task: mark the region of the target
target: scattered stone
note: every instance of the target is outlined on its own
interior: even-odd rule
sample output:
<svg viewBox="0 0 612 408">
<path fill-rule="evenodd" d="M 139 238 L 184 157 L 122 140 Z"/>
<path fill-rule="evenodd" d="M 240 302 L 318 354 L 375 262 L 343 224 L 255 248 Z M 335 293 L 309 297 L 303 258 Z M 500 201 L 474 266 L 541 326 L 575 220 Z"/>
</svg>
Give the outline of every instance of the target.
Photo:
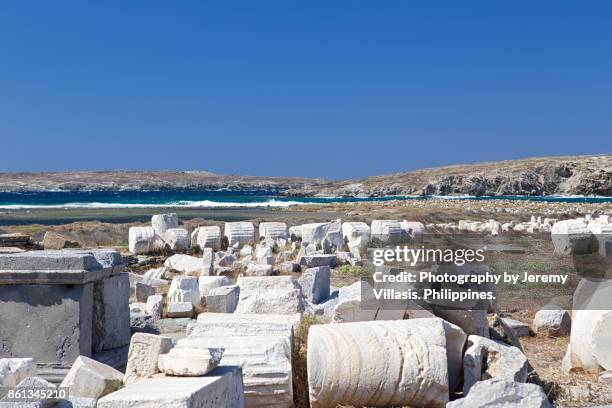
<svg viewBox="0 0 612 408">
<path fill-rule="evenodd" d="M 76 248 L 81 247 L 79 243 L 68 238 L 62 235 L 52 231 L 47 231 L 43 238 L 42 244 L 44 249 L 49 250 L 57 250 L 67 248 Z"/>
<path fill-rule="evenodd" d="M 230 253 L 226 253 L 219 259 L 218 264 L 219 266 L 224 267 L 232 267 L 233 264 L 237 261 L 237 257 L 234 254 Z"/>
<path fill-rule="evenodd" d="M 35 377 L 29 377 L 21 381 L 15 388 L 15 392 L 17 395 L 32 392 L 34 397 L 29 399 L 25 402 L 14 399 L 11 399 L 7 396 L 0 400 L 0 407 L 13 408 L 53 408 L 59 400 L 55 398 L 57 386 L 42 378 L 34 376 Z M 40 396 L 44 396 L 44 398 L 39 398 L 36 394 L 36 390 Z"/>
<path fill-rule="evenodd" d="M 155 294 L 155 288 L 152 286 L 148 284 L 140 282 L 136 282 L 135 287 L 135 295 L 137 302 L 146 302 L 149 297 Z"/>
<path fill-rule="evenodd" d="M 0 358 L 0 399 L 4 397 L 7 391 L 15 387 L 23 380 L 27 378 L 36 376 L 36 366 L 32 358 Z"/>
<path fill-rule="evenodd" d="M 530 332 L 528 324 L 519 321 L 514 319 L 508 318 L 502 318 L 505 323 L 512 329 L 517 337 L 526 337 L 530 336 Z"/>
<path fill-rule="evenodd" d="M 159 336 L 150 334 L 138 333 L 132 336 L 128 354 L 128 360 L 125 375 L 123 381 L 126 386 L 144 378 L 150 377 L 158 372 L 158 361 L 159 355 L 168 353 L 172 347 L 172 340 L 168 337 Z"/>
<path fill-rule="evenodd" d="M 184 334 L 189 324 L 196 320 L 189 318 L 162 318 L 157 323 L 159 327 L 162 334 L 167 333 L 179 333 Z"/>
<path fill-rule="evenodd" d="M 145 310 L 147 314 L 151 315 L 153 319 L 158 320 L 163 317 L 163 306 L 164 308 L 163 299 L 163 295 L 152 295 L 147 298 Z"/>
<path fill-rule="evenodd" d="M 392 244 L 401 243 L 403 236 L 403 231 L 400 222 L 397 220 L 372 220 L 371 225 L 371 240 L 377 243 L 388 244 Z"/>
<path fill-rule="evenodd" d="M 218 287 L 232 285 L 231 279 L 226 276 L 200 276 L 198 279 L 198 285 L 202 303 L 204 306 L 206 303 L 205 299 L 211 289 L 218 288 Z"/>
<path fill-rule="evenodd" d="M 130 252 L 136 255 L 141 254 L 145 254 L 161 250 L 164 246 L 163 242 L 155 232 L 155 230 L 151 227 L 130 227 L 129 232 L 129 243 L 128 248 Z"/>
<path fill-rule="evenodd" d="M 150 315 L 145 313 L 139 312 L 130 312 L 130 330 L 131 334 L 138 333 L 155 334 L 159 334 L 160 332 L 159 328 L 156 323 L 155 319 Z"/>
<path fill-rule="evenodd" d="M 60 388 L 67 388 L 69 397 L 77 397 L 94 399 L 98 399 L 110 393 L 115 391 L 122 385 L 123 379 L 123 373 L 107 365 L 83 356 L 79 356 L 62 382 Z"/>
<path fill-rule="evenodd" d="M 449 399 L 446 336 L 443 319 L 413 319 L 415 320 L 365 322 L 310 326 L 308 338 L 308 379 L 311 408 L 326 408 L 341 405 L 364 406 L 415 406 L 444 407 Z M 377 345 L 368 348 L 367 353 L 363 353 L 364 345 Z"/>
<path fill-rule="evenodd" d="M 273 265 L 274 263 L 274 259 L 271 248 L 266 246 L 258 245 L 256 249 L 256 251 L 255 255 L 258 263 L 264 265 Z"/>
<path fill-rule="evenodd" d="M 279 268 L 282 274 L 290 274 L 301 271 L 300 270 L 300 265 L 294 262 L 283 262 L 280 266 Z"/>
<path fill-rule="evenodd" d="M 536 313 L 533 323 L 534 327 L 536 333 L 545 335 L 549 337 L 560 337 L 569 335 L 571 330 L 571 318 L 568 311 L 561 308 L 555 305 L 550 304 L 545 306 Z"/>
<path fill-rule="evenodd" d="M 298 283 L 302 290 L 304 297 L 311 303 L 318 304 L 329 298 L 330 292 L 330 279 L 331 275 L 330 268 L 326 266 L 312 268 L 306 269 L 298 280 Z"/>
<path fill-rule="evenodd" d="M 412 222 L 404 220 L 400 222 L 400 226 L 405 237 L 412 241 L 417 242 L 423 242 L 423 236 L 425 232 L 425 227 L 423 223 L 419 222 Z M 499 230 L 500 226 L 497 227 Z"/>
<path fill-rule="evenodd" d="M 149 269 L 143 276 L 143 281 L 152 280 L 160 280 L 165 279 L 166 275 L 168 271 L 167 271 L 166 267 L 161 267 L 159 268 Z"/>
<path fill-rule="evenodd" d="M 193 304 L 190 302 L 174 302 L 170 301 L 167 305 L 167 309 L 166 313 L 168 318 L 174 318 L 193 317 Z"/>
<path fill-rule="evenodd" d="M 252 223 L 248 222 L 225 222 L 224 234 L 228 241 L 228 245 L 231 247 L 238 243 L 239 246 L 244 245 L 253 245 L 254 241 L 254 227 Z"/>
<path fill-rule="evenodd" d="M 182 228 L 172 228 L 167 230 L 163 236 L 164 240 L 171 250 L 176 251 L 183 251 L 189 248 L 189 235 L 186 229 Z"/>
<path fill-rule="evenodd" d="M 583 219 L 574 219 L 572 220 L 565 220 L 556 222 L 552 227 L 551 236 L 554 246 L 555 254 L 562 255 L 573 255 L 587 254 L 593 252 L 596 241 L 588 226 L 587 222 Z"/>
<path fill-rule="evenodd" d="M 197 229 L 197 238 L 196 242 L 200 249 L 204 251 L 204 248 L 210 248 L 214 250 L 219 250 L 221 247 L 221 230 L 219 226 L 202 226 Z"/>
<path fill-rule="evenodd" d="M 259 313 L 290 314 L 299 313 L 304 310 L 303 296 L 298 285 L 292 277 L 288 276 L 283 276 L 273 277 L 239 277 L 237 283 L 240 288 L 240 296 L 238 305 L 236 309 L 236 313 Z"/>
<path fill-rule="evenodd" d="M 601 382 L 608 383 L 612 383 L 612 370 L 607 370 L 609 371 L 605 371 L 599 374 L 598 381 Z"/>
<path fill-rule="evenodd" d="M 125 346 L 130 343 L 131 332 L 130 327 L 129 293 L 130 287 L 128 273 L 121 273 L 96 282 L 93 287 L 94 297 L 92 324 L 92 352 L 99 352 Z"/>
<path fill-rule="evenodd" d="M 479 408 L 496 407 L 519 408 L 527 407 L 532 408 L 553 408 L 553 406 L 548 400 L 542 388 L 535 384 L 523 383 L 505 379 L 493 378 L 477 382 L 472 388 L 469 394 L 465 397 L 448 403 L 446 408 Z"/>
<path fill-rule="evenodd" d="M 464 377 L 463 394 L 467 396 L 472 387 L 479 381 L 493 378 L 509 380 L 519 382 L 525 382 L 527 379 L 528 369 L 529 365 L 527 359 L 521 350 L 516 347 L 475 335 L 469 335 L 467 343 L 467 349 L 463 357 Z"/>
<path fill-rule="evenodd" d="M 275 240 L 282 239 L 288 239 L 289 235 L 288 234 L 287 225 L 282 222 L 260 222 L 259 225 L 259 237 L 269 239 Z"/>
<path fill-rule="evenodd" d="M 273 267 L 272 265 L 264 264 L 266 265 L 255 263 L 250 263 L 247 267 L 245 272 L 247 276 L 271 276 L 273 272 Z"/>
<path fill-rule="evenodd" d="M 290 343 L 293 336 L 293 328 L 299 324 L 300 320 L 299 314 L 290 315 L 270 314 L 245 314 L 203 313 L 198 316 L 196 323 L 188 326 L 187 331 L 188 337 L 210 337 L 221 336 L 225 337 L 248 336 L 281 336 L 286 337 Z"/>
<path fill-rule="evenodd" d="M 160 355 L 158 361 L 159 370 L 167 375 L 183 377 L 191 377 L 204 376 L 218 366 L 224 351 L 224 348 L 182 348 L 176 347 L 171 349 L 169 353 Z"/>
<path fill-rule="evenodd" d="M 298 257 L 298 262 L 300 266 L 308 268 L 323 266 L 336 267 L 337 259 L 335 255 L 317 254 L 312 254 L 310 255 L 304 255 Z"/>
<path fill-rule="evenodd" d="M 190 302 L 196 309 L 201 307 L 201 303 L 198 279 L 192 276 L 177 276 L 173 278 L 167 297 L 168 302 Z"/>
<path fill-rule="evenodd" d="M 151 225 L 154 230 L 160 237 L 164 237 L 167 230 L 171 229 L 178 228 L 178 218 L 177 214 L 173 213 L 166 214 L 161 214 L 153 215 L 151 221 Z"/>
<path fill-rule="evenodd" d="M 181 378 L 177 377 L 162 377 L 145 379 L 106 396 L 98 401 L 97 408 L 169 407 L 178 408 L 216 408 L 220 407 L 233 408 L 241 408 L 245 406 L 244 399 L 244 390 L 242 382 L 242 373 L 240 367 L 218 367 L 207 375 L 202 377 Z"/>
<path fill-rule="evenodd" d="M 211 289 L 206 297 L 206 306 L 208 312 L 221 313 L 234 313 L 238 304 L 239 299 L 240 289 L 237 285 L 233 285 L 229 286 L 223 286 Z"/>
<path fill-rule="evenodd" d="M 253 254 L 253 249 L 251 245 L 246 245 L 241 248 L 239 253 L 241 257 L 245 257 L 250 256 Z"/>
<path fill-rule="evenodd" d="M 164 263 L 164 267 L 177 271 L 186 275 L 194 276 L 198 276 L 201 274 L 204 267 L 202 258 L 200 258 L 184 254 L 175 254 L 166 259 Z"/>
</svg>

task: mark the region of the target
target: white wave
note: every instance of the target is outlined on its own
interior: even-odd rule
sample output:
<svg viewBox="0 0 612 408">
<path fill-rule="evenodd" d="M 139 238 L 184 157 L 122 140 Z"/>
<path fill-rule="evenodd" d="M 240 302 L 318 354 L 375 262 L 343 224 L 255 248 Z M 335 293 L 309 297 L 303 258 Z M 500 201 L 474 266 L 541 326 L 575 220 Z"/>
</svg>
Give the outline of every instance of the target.
<svg viewBox="0 0 612 408">
<path fill-rule="evenodd" d="M 302 204 L 313 204 L 296 201 L 288 201 L 270 200 L 263 202 L 246 202 L 242 203 L 236 202 L 221 202 L 206 200 L 201 201 L 178 201 L 159 204 L 139 203 L 105 203 L 97 202 L 75 203 L 40 205 L 19 204 L 11 205 L 0 205 L 0 209 L 8 210 L 31 209 L 47 209 L 102 208 L 115 208 L 119 209 L 124 208 L 230 208 L 245 207 L 249 208 L 266 207 L 287 207 Z"/>
</svg>

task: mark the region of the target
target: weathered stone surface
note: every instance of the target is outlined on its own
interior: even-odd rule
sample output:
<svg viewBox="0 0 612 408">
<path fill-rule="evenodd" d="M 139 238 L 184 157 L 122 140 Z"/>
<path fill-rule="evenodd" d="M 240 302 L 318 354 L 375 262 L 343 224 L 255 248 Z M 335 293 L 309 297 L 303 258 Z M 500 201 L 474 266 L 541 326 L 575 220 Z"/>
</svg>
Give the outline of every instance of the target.
<svg viewBox="0 0 612 408">
<path fill-rule="evenodd" d="M 571 319 L 568 311 L 555 305 L 550 304 L 545 306 L 536 313 L 533 323 L 534 327 L 536 333 L 545 335 L 551 337 L 569 336 L 571 329 Z"/>
<path fill-rule="evenodd" d="M 195 322 L 195 320 L 190 318 L 164 318 L 157 321 L 157 325 L 159 326 L 161 334 L 170 333 L 179 333 L 184 334 L 187 328 L 190 323 Z"/>
<path fill-rule="evenodd" d="M 196 243 L 202 250 L 205 248 L 210 248 L 214 250 L 219 250 L 221 247 L 221 230 L 219 226 L 202 226 L 197 229 L 197 239 Z"/>
<path fill-rule="evenodd" d="M 302 245 L 314 244 L 312 245 L 320 244 L 324 239 L 328 229 L 329 225 L 328 223 L 310 223 L 301 225 L 301 231 Z"/>
<path fill-rule="evenodd" d="M 152 295 L 147 298 L 145 310 L 147 314 L 152 315 L 153 319 L 158 320 L 162 318 L 163 316 L 164 300 L 162 295 Z"/>
<path fill-rule="evenodd" d="M 415 320 L 365 322 L 311 326 L 308 338 L 308 378 L 311 408 L 332 408 L 338 405 L 371 406 L 413 406 L 444 407 L 449 400 L 446 336 L 442 319 L 413 319 Z M 367 355 L 362 353 L 367 348 Z"/>
<path fill-rule="evenodd" d="M 160 355 L 158 361 L 158 366 L 159 370 L 167 375 L 185 377 L 204 376 L 218 366 L 224 351 L 224 348 L 180 348 L 174 347 L 169 353 Z"/>
<path fill-rule="evenodd" d="M 36 364 L 32 358 L 0 358 L 0 399 L 4 397 L 9 389 L 16 387 L 21 381 L 29 377 L 36 376 Z"/>
<path fill-rule="evenodd" d="M 131 311 L 130 314 L 130 330 L 132 334 L 137 333 L 160 334 L 160 330 L 154 318 L 150 315 L 143 312 L 137 311 Z"/>
<path fill-rule="evenodd" d="M 57 250 L 67 248 L 76 248 L 81 247 L 79 243 L 68 238 L 62 235 L 52 231 L 47 231 L 43 238 L 42 244 L 44 249 L 49 250 Z"/>
<path fill-rule="evenodd" d="M 414 222 L 404 220 L 400 222 L 400 226 L 402 230 L 403 235 L 407 238 L 412 241 L 421 242 L 423 241 L 423 236 L 425 232 L 425 227 L 423 223 L 419 222 Z"/>
<path fill-rule="evenodd" d="M 329 298 L 330 292 L 330 282 L 331 272 L 328 266 L 319 267 L 306 269 L 298 280 L 298 283 L 302 290 L 304 297 L 309 301 L 315 304 L 318 304 Z"/>
<path fill-rule="evenodd" d="M 143 282 L 145 282 L 149 280 L 160 280 L 164 279 L 168 271 L 166 267 L 162 267 L 158 268 L 150 269 L 143 275 Z"/>
<path fill-rule="evenodd" d="M 200 258 L 184 254 L 175 254 L 166 259 L 164 263 L 164 267 L 177 271 L 186 275 L 193 276 L 199 276 L 202 272 L 204 266 L 202 257 Z"/>
<path fill-rule="evenodd" d="M 491 378 L 504 379 L 519 382 L 525 382 L 527 379 L 528 369 L 529 365 L 527 359 L 521 350 L 516 347 L 475 335 L 468 336 L 467 349 L 463 357 L 464 374 L 463 394 L 467 395 L 476 382 Z"/>
<path fill-rule="evenodd" d="M 137 381 L 150 376 L 158 372 L 158 361 L 159 355 L 168 353 L 172 346 L 172 340 L 168 337 L 159 336 L 150 334 L 136 333 L 132 337 L 128 354 L 128 360 L 125 375 L 123 381 L 127 386 Z"/>
<path fill-rule="evenodd" d="M 435 315 L 461 327 L 467 334 L 472 334 L 489 338 L 489 330 L 487 318 L 487 311 L 480 309 L 473 310 L 465 309 L 451 309 L 443 307 L 435 308 L 434 313 Z"/>
<path fill-rule="evenodd" d="M 210 276 L 214 274 L 214 254 L 212 248 L 203 248 L 202 253 L 202 269 L 201 276 Z"/>
<path fill-rule="evenodd" d="M 135 287 L 135 295 L 137 302 L 146 302 L 148 298 L 149 297 L 155 294 L 155 289 L 153 286 L 143 282 L 136 282 Z"/>
<path fill-rule="evenodd" d="M 389 244 L 400 243 L 403 238 L 403 233 L 399 220 L 373 220 L 371 223 L 371 238 L 373 241 L 385 244 Z"/>
<path fill-rule="evenodd" d="M 282 239 L 288 239 L 289 236 L 286 223 L 280 222 L 260 222 L 259 225 L 259 237 L 275 240 Z"/>
<path fill-rule="evenodd" d="M 239 299 L 240 289 L 238 285 L 232 285 L 228 286 L 223 286 L 211 289 L 206 297 L 206 306 L 208 312 L 219 313 L 234 313 L 238 304 Z"/>
<path fill-rule="evenodd" d="M 551 236 L 556 254 L 563 255 L 568 255 L 575 254 L 575 255 L 591 253 L 595 248 L 596 242 L 593 235 L 589 229 L 585 220 L 581 219 L 569 220 L 559 221 L 554 224 L 551 231 Z"/>
<path fill-rule="evenodd" d="M 261 313 L 284 314 L 292 314 L 302 312 L 304 309 L 303 296 L 299 287 L 293 278 L 289 276 L 283 276 L 273 277 L 239 277 L 237 283 L 240 288 L 240 296 L 238 305 L 236 309 L 236 313 Z"/>
<path fill-rule="evenodd" d="M 224 229 L 224 236 L 227 237 L 229 246 L 231 247 L 237 244 L 240 245 L 247 245 L 245 244 L 253 245 L 254 241 L 254 225 L 250 222 L 226 222 Z"/>
<path fill-rule="evenodd" d="M 369 239 L 370 235 L 370 227 L 364 222 L 344 222 L 342 225 L 342 230 L 343 238 L 350 242 L 356 239 L 361 237 L 365 237 Z"/>
<path fill-rule="evenodd" d="M 527 324 L 514 319 L 508 318 L 502 318 L 507 325 L 512 329 L 517 337 L 528 337 L 530 334 L 529 326 Z"/>
<path fill-rule="evenodd" d="M 171 250 L 176 251 L 183 251 L 189 248 L 189 235 L 186 229 L 182 228 L 169 228 L 162 237 Z"/>
<path fill-rule="evenodd" d="M 273 266 L 266 264 L 265 265 L 257 263 L 249 263 L 244 273 L 248 276 L 268 276 L 272 275 L 273 271 Z"/>
<path fill-rule="evenodd" d="M 33 357 L 38 364 L 57 364 L 68 368 L 79 355 L 91 356 L 92 348 L 93 288 L 93 282 L 83 285 L 0 285 L 0 357 Z"/>
<path fill-rule="evenodd" d="M 151 221 L 151 225 L 154 230 L 159 236 L 164 237 L 167 230 L 171 229 L 178 228 L 178 218 L 177 214 L 173 213 L 166 214 L 161 214 L 153 215 Z"/>
<path fill-rule="evenodd" d="M 30 399 L 26 402 L 21 401 L 9 398 L 7 394 L 0 402 L 0 408 L 51 408 L 55 406 L 58 400 L 54 397 L 57 387 L 53 384 L 40 377 L 28 377 L 20 382 L 15 389 L 19 394 L 19 390 L 26 393 L 31 392 L 28 390 L 40 390 L 45 392 L 52 397 L 46 398 L 40 398 Z"/>
<path fill-rule="evenodd" d="M 297 225 L 299 226 L 295 226 L 289 227 L 289 236 L 292 242 L 295 242 L 302 238 L 302 225 Z"/>
<path fill-rule="evenodd" d="M 160 237 L 157 235 L 152 227 L 130 227 L 129 231 L 128 246 L 129 251 L 134 254 L 147 254 L 163 248 Z"/>
<path fill-rule="evenodd" d="M 257 247 L 255 253 L 256 259 L 259 264 L 266 265 L 273 265 L 274 263 L 274 259 L 271 248 L 263 245 L 257 245 Z"/>
<path fill-rule="evenodd" d="M 177 318 L 192 317 L 193 313 L 193 304 L 190 302 L 174 302 L 170 301 L 167 305 L 166 314 L 167 312 L 167 317 L 172 318 Z"/>
<path fill-rule="evenodd" d="M 218 288 L 218 287 L 232 285 L 231 279 L 225 276 L 200 276 L 198 279 L 198 284 L 200 295 L 203 299 L 209 293 L 211 289 Z"/>
<path fill-rule="evenodd" d="M 62 382 L 60 387 L 67 389 L 70 396 L 97 399 L 117 390 L 122 385 L 123 379 L 123 373 L 109 366 L 83 356 L 79 356 Z"/>
<path fill-rule="evenodd" d="M 336 255 L 316 254 L 312 254 L 308 255 L 299 256 L 297 261 L 299 265 L 306 268 L 310 268 L 322 266 L 327 266 L 332 267 L 336 266 L 337 260 Z"/>
<path fill-rule="evenodd" d="M 130 342 L 131 331 L 130 330 L 130 315 L 128 302 L 130 287 L 128 273 L 120 273 L 119 275 L 115 275 L 94 283 L 93 289 L 94 297 L 92 325 L 92 350 L 96 352 L 107 350 L 128 345 Z"/>
<path fill-rule="evenodd" d="M 240 367 L 224 366 L 218 367 L 207 375 L 202 377 L 181 378 L 177 377 L 159 377 L 147 379 L 126 387 L 99 400 L 96 408 L 132 408 L 136 407 L 147 408 L 216 408 L 220 407 L 233 408 L 244 408 L 244 390 L 242 382 L 242 373 Z"/>
<path fill-rule="evenodd" d="M 246 407 L 293 407 L 291 348 L 293 326 L 300 320 L 294 316 L 268 315 L 235 315 L 203 313 L 198 318 L 198 322 L 188 330 L 189 338 L 177 341 L 177 347 L 198 348 L 221 347 L 225 349 L 220 365 L 240 365 L 243 370 L 246 403 Z"/>
<path fill-rule="evenodd" d="M 291 274 L 297 272 L 299 272 L 300 268 L 299 264 L 298 264 L 294 262 L 284 262 L 279 266 L 279 270 L 280 270 L 282 274 Z"/>
<path fill-rule="evenodd" d="M 194 307 L 199 308 L 201 307 L 201 302 L 198 279 L 192 276 L 177 276 L 173 278 L 167 297 L 168 302 L 190 302 Z"/>
<path fill-rule="evenodd" d="M 237 257 L 232 253 L 226 253 L 217 262 L 219 266 L 224 267 L 230 267 L 237 261 Z"/>
<path fill-rule="evenodd" d="M 548 400 L 545 393 L 539 385 L 524 383 L 502 379 L 495 378 L 477 382 L 472 388 L 468 396 L 451 402 L 447 404 L 446 408 L 481 408 L 496 407 L 519 408 L 527 407 L 532 408 L 553 408 L 553 406 Z"/>
</svg>

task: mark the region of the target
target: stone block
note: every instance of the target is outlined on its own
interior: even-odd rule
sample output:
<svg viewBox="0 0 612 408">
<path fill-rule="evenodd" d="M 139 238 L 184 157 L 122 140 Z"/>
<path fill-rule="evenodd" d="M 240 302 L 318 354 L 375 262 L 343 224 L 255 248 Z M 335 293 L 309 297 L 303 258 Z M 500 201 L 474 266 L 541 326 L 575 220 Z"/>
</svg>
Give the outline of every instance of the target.
<svg viewBox="0 0 612 408">
<path fill-rule="evenodd" d="M 115 391 L 122 385 L 123 379 L 123 373 L 107 365 L 83 356 L 79 356 L 75 361 L 72 367 L 62 382 L 60 387 L 67 389 L 70 397 L 76 397 L 98 399 L 110 393 Z"/>
<path fill-rule="evenodd" d="M 280 239 L 288 239 L 289 236 L 286 223 L 280 222 L 261 222 L 259 225 L 259 237 L 267 239 L 277 240 Z"/>
<path fill-rule="evenodd" d="M 190 302 L 168 302 L 167 307 L 167 317 L 173 318 L 177 318 L 192 317 L 193 315 L 193 304 Z"/>
<path fill-rule="evenodd" d="M 129 298 L 129 277 L 127 273 L 122 273 L 94 283 L 93 291 L 94 290 L 92 350 L 96 352 L 102 351 L 124 346 L 129 344 L 131 335 L 130 326 L 130 316 L 128 300 Z"/>
<path fill-rule="evenodd" d="M 206 306 L 208 312 L 221 313 L 234 313 L 238 304 L 240 291 L 239 285 L 232 285 L 230 286 L 223 286 L 211 289 L 206 297 Z"/>
<path fill-rule="evenodd" d="M 329 266 L 321 266 L 323 267 L 318 267 L 306 269 L 298 280 L 298 284 L 300 285 L 303 294 L 306 299 L 314 304 L 318 304 L 330 297 L 330 280 L 331 274 Z"/>
<path fill-rule="evenodd" d="M 7 390 L 15 387 L 23 380 L 27 378 L 36 376 L 36 365 L 32 358 L 2 358 L 0 361 L 0 399 L 6 395 Z"/>
<path fill-rule="evenodd" d="M 169 353 L 160 355 L 158 362 L 158 367 L 161 372 L 171 376 L 190 377 L 204 376 L 218 366 L 224 351 L 224 348 L 182 348 L 174 347 Z"/>
<path fill-rule="evenodd" d="M 124 384 L 129 385 L 144 378 L 148 378 L 158 372 L 158 361 L 159 355 L 168 353 L 172 347 L 172 340 L 168 337 L 159 336 L 151 334 L 137 333 L 132 336 L 128 356 L 128 360 L 125 374 L 123 380 Z"/>
<path fill-rule="evenodd" d="M 324 266 L 335 267 L 337 263 L 336 255 L 324 254 L 312 254 L 308 255 L 303 255 L 298 258 L 298 262 L 301 267 L 311 268 L 315 267 Z"/>
<path fill-rule="evenodd" d="M 300 289 L 296 281 L 291 276 L 265 277 L 241 277 L 238 278 L 237 284 L 240 288 L 240 297 L 236 313 L 260 313 L 283 314 L 292 314 L 299 313 L 304 311 L 304 300 Z"/>
<path fill-rule="evenodd" d="M 184 254 L 174 254 L 165 260 L 164 265 L 167 268 L 177 271 L 186 275 L 193 276 L 200 276 L 204 267 L 203 260 L 204 259 Z"/>
<path fill-rule="evenodd" d="M 162 319 L 163 316 L 164 300 L 162 295 L 152 295 L 147 298 L 145 310 L 147 314 L 151 315 L 153 319 L 157 320 Z"/>
<path fill-rule="evenodd" d="M 229 222 L 225 223 L 224 234 L 226 238 L 227 236 L 229 246 L 232 247 L 237 244 L 240 245 L 245 245 L 247 244 L 252 245 L 254 242 L 254 225 L 250 222 Z"/>
<path fill-rule="evenodd" d="M 151 221 L 151 225 L 154 230 L 159 236 L 164 237 L 167 230 L 171 229 L 178 228 L 178 218 L 177 214 L 173 213 L 166 214 L 159 214 L 153 215 Z"/>
</svg>

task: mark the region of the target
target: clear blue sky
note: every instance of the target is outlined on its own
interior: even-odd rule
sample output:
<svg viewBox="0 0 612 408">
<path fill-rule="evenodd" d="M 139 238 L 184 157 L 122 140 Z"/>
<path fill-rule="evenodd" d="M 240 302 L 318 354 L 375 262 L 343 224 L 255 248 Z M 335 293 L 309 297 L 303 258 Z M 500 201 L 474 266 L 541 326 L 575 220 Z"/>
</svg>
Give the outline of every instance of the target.
<svg viewBox="0 0 612 408">
<path fill-rule="evenodd" d="M 0 1 L 0 171 L 26 171 L 90 169 L 201 169 L 225 174 L 292 175 L 349 178 L 441 165 L 548 155 L 612 153 L 612 2 L 608 1 L 271 1 L 146 1 Z"/>
</svg>

